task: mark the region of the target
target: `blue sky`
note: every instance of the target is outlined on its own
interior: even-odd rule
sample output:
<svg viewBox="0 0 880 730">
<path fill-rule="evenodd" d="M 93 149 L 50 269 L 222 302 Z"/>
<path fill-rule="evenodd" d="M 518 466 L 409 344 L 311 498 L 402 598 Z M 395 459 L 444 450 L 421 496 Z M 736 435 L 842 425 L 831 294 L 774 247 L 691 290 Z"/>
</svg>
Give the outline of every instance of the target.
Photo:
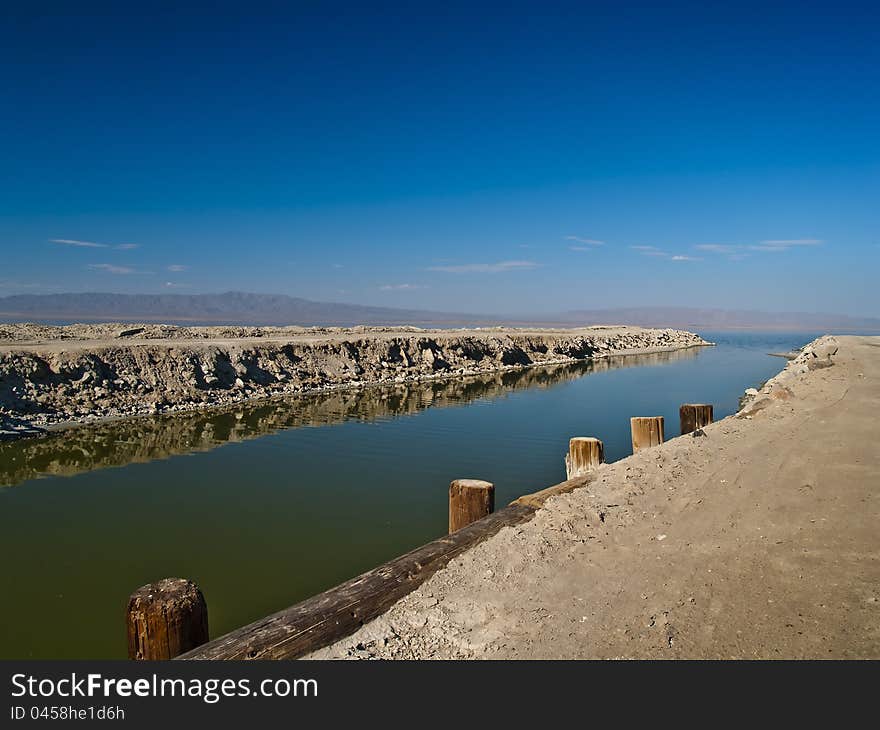
<svg viewBox="0 0 880 730">
<path fill-rule="evenodd" d="M 877 11 L 868 4 L 624 3 L 385 4 L 267 3 L 209 4 L 48 3 L 4 7 L 0 46 L 0 247 L 0 294 L 70 291 L 171 292 L 264 291 L 330 301 L 491 313 L 529 313 L 635 305 L 665 305 L 833 312 L 879 316 L 880 52 L 875 36 Z"/>
</svg>

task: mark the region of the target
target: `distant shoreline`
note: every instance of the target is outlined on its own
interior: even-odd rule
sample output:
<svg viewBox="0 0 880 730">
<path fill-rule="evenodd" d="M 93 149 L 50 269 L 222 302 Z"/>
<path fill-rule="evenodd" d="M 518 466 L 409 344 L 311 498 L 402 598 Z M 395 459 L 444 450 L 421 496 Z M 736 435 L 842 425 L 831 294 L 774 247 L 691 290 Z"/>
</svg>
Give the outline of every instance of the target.
<svg viewBox="0 0 880 730">
<path fill-rule="evenodd" d="M 491 330 L 417 331 L 388 328 L 317 332 L 294 327 L 252 336 L 236 328 L 183 329 L 174 333 L 158 326 L 122 330 L 115 325 L 78 329 L 78 337 L 65 330 L 24 329 L 16 334 L 29 339 L 0 339 L 0 438 L 20 438 L 81 424 L 139 416 L 190 411 L 280 396 L 325 392 L 336 389 L 464 377 L 542 365 L 574 363 L 616 355 L 649 354 L 712 345 L 693 333 L 668 329 L 660 330 L 628 327 L 569 330 Z M 116 327 L 115 337 L 107 330 Z"/>
<path fill-rule="evenodd" d="M 261 328 L 268 327 L 300 327 L 304 329 L 318 329 L 327 328 L 350 329 L 360 326 L 429 329 L 536 329 L 578 330 L 587 327 L 612 327 L 620 325 L 599 323 L 593 324 L 575 324 L 569 321 L 541 320 L 500 320 L 500 324 L 488 321 L 481 323 L 466 319 L 445 321 L 431 320 L 414 320 L 406 324 L 372 325 L 360 325 L 357 321 L 345 322 L 316 322 L 304 324 L 285 324 L 247 320 L 213 319 L 197 318 L 135 317 L 116 320 L 107 316 L 61 316 L 47 315 L 38 319 L 20 313 L 0 312 L 0 327 L 7 325 L 32 324 L 56 327 L 64 327 L 79 324 L 99 324 L 114 323 L 124 326 L 133 321 L 149 324 L 188 327 L 232 326 Z M 831 334 L 860 336 L 880 333 L 880 323 L 876 327 L 836 328 L 824 328 L 808 325 L 723 325 L 673 321 L 644 327 L 649 328 L 664 328 L 710 332 L 734 332 L 777 333 L 794 332 L 817 333 L 821 331 Z"/>
</svg>

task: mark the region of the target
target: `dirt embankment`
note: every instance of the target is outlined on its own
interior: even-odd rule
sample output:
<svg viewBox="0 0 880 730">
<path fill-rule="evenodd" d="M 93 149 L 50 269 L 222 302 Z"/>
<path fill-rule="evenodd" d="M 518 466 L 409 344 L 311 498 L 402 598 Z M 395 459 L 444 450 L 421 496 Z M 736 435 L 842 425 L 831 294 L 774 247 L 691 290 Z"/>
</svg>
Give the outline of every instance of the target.
<svg viewBox="0 0 880 730">
<path fill-rule="evenodd" d="M 880 409 L 880 337 L 840 337 L 818 339 L 759 391 L 750 391 L 741 412 L 698 431 L 597 469 L 592 475 L 559 486 L 568 492 L 549 499 L 530 522 L 507 528 L 460 556 L 380 617 L 349 637 L 311 656 L 324 658 L 880 658 L 880 451 L 876 447 L 877 414 Z"/>
<path fill-rule="evenodd" d="M 602 327 L 573 330 L 429 330 L 381 328 L 329 329 L 208 327 L 202 328 L 149 325 L 75 325 L 63 328 L 34 325 L 3 325 L 0 329 L 0 434 L 19 435 L 47 425 L 195 409 L 293 393 L 315 392 L 337 387 L 392 383 L 494 372 L 542 364 L 574 362 L 611 355 L 669 351 L 708 344 L 690 332 L 629 327 Z"/>
</svg>

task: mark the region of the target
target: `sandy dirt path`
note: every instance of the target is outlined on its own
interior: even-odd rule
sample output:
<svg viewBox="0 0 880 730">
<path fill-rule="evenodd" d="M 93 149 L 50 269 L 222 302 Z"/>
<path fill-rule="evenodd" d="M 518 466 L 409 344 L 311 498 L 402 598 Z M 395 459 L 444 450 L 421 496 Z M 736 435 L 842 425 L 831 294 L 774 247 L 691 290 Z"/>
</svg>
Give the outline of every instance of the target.
<svg viewBox="0 0 880 730">
<path fill-rule="evenodd" d="M 833 365 L 781 377 L 741 413 L 705 428 L 704 436 L 684 436 L 599 469 L 585 486 L 548 501 L 531 522 L 504 530 L 457 559 L 380 618 L 364 626 L 357 634 L 311 656 L 317 658 L 880 658 L 880 420 L 880 337 L 837 337 Z"/>
</svg>

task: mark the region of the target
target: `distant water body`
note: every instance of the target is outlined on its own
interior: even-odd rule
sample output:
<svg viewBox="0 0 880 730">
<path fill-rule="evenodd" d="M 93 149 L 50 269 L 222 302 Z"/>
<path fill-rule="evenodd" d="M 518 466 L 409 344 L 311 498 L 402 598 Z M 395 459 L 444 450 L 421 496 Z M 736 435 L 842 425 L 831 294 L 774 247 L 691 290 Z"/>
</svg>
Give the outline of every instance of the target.
<svg viewBox="0 0 880 730">
<path fill-rule="evenodd" d="M 717 419 L 735 412 L 742 392 L 771 378 L 786 362 L 766 353 L 790 351 L 815 338 L 818 334 L 703 332 L 717 347 L 507 372 L 491 376 L 367 389 L 257 403 L 208 413 L 141 419 L 78 429 L 45 439 L 0 444 L 0 544 L 6 600 L 0 602 L 0 658 L 74 658 L 125 656 L 124 608 L 130 591 L 162 577 L 187 577 L 199 584 L 206 596 L 213 637 L 315 594 L 446 532 L 448 483 L 452 478 L 473 477 L 495 482 L 497 506 L 565 479 L 563 459 L 571 435 L 597 436 L 603 440 L 609 462 L 630 455 L 629 418 L 636 415 L 664 415 L 669 438 L 678 434 L 678 406 L 685 402 L 713 402 Z"/>
</svg>

